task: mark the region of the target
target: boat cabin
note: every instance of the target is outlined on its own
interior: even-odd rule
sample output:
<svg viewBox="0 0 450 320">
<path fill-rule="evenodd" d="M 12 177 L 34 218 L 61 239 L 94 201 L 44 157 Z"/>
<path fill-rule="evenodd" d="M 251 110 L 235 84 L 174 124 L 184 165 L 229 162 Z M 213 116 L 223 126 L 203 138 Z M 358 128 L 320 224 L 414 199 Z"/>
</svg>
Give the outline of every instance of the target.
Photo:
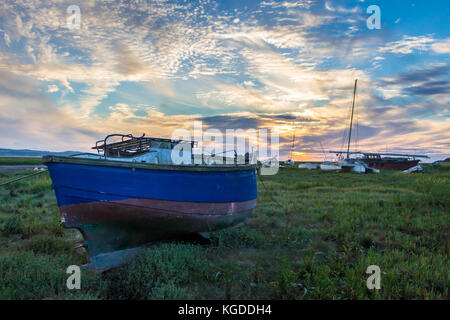
<svg viewBox="0 0 450 320">
<path fill-rule="evenodd" d="M 196 144 L 195 141 L 176 140 L 161 138 L 145 137 L 145 135 L 139 137 L 135 137 L 131 135 L 113 134 L 107 136 L 105 139 L 97 141 L 95 146 L 91 149 L 96 149 L 99 154 L 103 153 L 104 157 L 110 160 L 131 161 L 142 162 L 156 164 L 172 164 L 171 154 L 174 147 L 181 143 L 188 144 L 188 148 L 185 148 L 179 152 L 189 152 L 188 158 L 193 159 L 192 150 Z"/>
</svg>

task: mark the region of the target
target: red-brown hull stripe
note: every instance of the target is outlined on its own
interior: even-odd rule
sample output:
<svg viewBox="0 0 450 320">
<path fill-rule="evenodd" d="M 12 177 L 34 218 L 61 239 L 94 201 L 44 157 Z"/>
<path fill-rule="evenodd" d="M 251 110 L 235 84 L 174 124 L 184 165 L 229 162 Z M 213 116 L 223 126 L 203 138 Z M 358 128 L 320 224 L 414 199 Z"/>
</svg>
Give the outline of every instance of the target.
<svg viewBox="0 0 450 320">
<path fill-rule="evenodd" d="M 101 202 L 95 202 L 63 206 L 60 209 L 63 219 L 69 223 L 74 220 L 95 221 L 101 220 L 104 218 L 116 220 L 117 219 L 127 219 L 127 214 L 129 219 L 133 219 L 136 215 L 141 217 L 146 216 L 151 219 L 152 215 L 157 216 L 161 214 L 174 215 L 196 215 L 221 216 L 251 211 L 256 205 L 257 199 L 241 202 L 215 203 L 205 203 L 183 202 L 148 199 L 126 199 L 128 200 Z M 98 216 L 95 216 L 97 212 Z"/>
</svg>

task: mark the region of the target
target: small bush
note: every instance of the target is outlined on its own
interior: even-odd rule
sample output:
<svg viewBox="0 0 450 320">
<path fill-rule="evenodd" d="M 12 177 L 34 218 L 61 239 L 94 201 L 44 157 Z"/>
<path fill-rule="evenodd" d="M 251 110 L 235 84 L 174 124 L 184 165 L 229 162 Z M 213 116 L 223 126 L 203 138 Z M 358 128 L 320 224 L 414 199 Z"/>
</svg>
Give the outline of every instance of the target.
<svg viewBox="0 0 450 320">
<path fill-rule="evenodd" d="M 70 297 L 72 294 L 81 295 L 95 296 L 95 275 L 87 272 L 82 272 L 82 285 L 81 291 L 71 292 L 66 286 L 66 281 L 68 276 L 66 272 L 68 266 L 75 263 L 69 257 L 62 255 L 56 257 L 44 255 L 36 255 L 30 252 L 13 252 L 4 254 L 0 256 L 0 299 L 58 299 L 63 296 Z"/>
<path fill-rule="evenodd" d="M 262 247 L 266 244 L 266 239 L 264 235 L 257 231 L 257 230 L 245 227 L 238 227 L 240 228 L 225 229 L 213 235 L 212 240 L 218 244 L 219 246 L 236 248 L 247 247 Z"/>
<path fill-rule="evenodd" d="M 274 293 L 274 297 L 277 299 L 295 299 L 297 296 L 297 282 L 296 284 L 297 277 L 296 273 L 291 269 L 291 265 L 286 257 L 282 262 L 278 281 L 273 285 Z"/>
<path fill-rule="evenodd" d="M 36 254 L 42 254 L 53 255 L 66 254 L 71 253 L 74 249 L 73 250 L 74 245 L 69 241 L 63 238 L 57 238 L 44 235 L 34 237 L 28 241 L 23 244 L 20 249 L 26 251 L 30 251 Z"/>
<path fill-rule="evenodd" d="M 106 291 L 109 298 L 118 299 L 151 299 L 164 296 L 168 297 L 188 299 L 189 296 L 186 291 L 181 288 L 183 284 L 188 283 L 191 273 L 200 273 L 207 263 L 201 247 L 187 244 L 163 244 L 148 249 L 127 266 L 125 266 L 106 275 L 107 285 Z"/>
<path fill-rule="evenodd" d="M 23 233 L 24 228 L 24 224 L 22 218 L 19 216 L 12 216 L 7 218 L 2 228 L 2 233 L 6 236 L 15 234 L 19 234 Z"/>
<path fill-rule="evenodd" d="M 172 282 L 168 282 L 161 285 L 152 289 L 152 299 L 167 300 L 183 300 L 192 299 L 192 296 L 187 288 L 181 288 Z"/>
</svg>

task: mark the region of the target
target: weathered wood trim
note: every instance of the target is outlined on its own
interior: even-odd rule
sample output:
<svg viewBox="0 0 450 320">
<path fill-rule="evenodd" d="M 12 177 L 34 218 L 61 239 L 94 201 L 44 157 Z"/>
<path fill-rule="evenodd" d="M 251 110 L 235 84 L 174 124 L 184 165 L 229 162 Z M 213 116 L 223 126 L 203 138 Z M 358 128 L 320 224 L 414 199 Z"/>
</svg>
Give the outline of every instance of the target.
<svg viewBox="0 0 450 320">
<path fill-rule="evenodd" d="M 85 165 L 96 166 L 118 167 L 123 168 L 155 170 L 187 171 L 213 172 L 232 171 L 243 171 L 256 169 L 256 164 L 251 164 L 237 165 L 233 164 L 229 165 L 225 164 L 223 165 L 176 165 L 154 164 L 147 163 L 118 161 L 99 159 L 90 159 L 59 156 L 47 155 L 49 156 L 42 156 L 44 164 L 53 163 L 61 163 Z"/>
</svg>

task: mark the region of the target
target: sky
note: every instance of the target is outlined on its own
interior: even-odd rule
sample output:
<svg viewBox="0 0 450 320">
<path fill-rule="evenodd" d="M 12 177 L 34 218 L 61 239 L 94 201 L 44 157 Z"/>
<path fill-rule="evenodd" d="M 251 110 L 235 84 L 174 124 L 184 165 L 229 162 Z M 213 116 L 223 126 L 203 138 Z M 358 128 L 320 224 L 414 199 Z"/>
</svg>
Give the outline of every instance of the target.
<svg viewBox="0 0 450 320">
<path fill-rule="evenodd" d="M 0 148 L 61 151 L 68 150 L 89 151 L 96 141 L 111 133 L 119 133 L 170 138 L 175 129 L 192 129 L 195 121 L 202 121 L 204 128 L 231 129 L 265 128 L 279 131 L 281 159 L 288 159 L 294 134 L 294 161 L 331 160 L 327 151 L 342 148 L 348 126 L 354 81 L 358 80 L 352 149 L 375 152 L 400 152 L 426 154 L 434 160 L 450 157 L 450 23 L 448 2 L 443 0 L 413 1 L 350 0 L 344 1 L 298 0 L 273 1 L 233 0 L 170 1 L 162 0 L 70 0 L 66 1 L 2 0 L 0 4 Z M 366 12 L 371 4 L 380 7 L 380 29 L 368 29 L 367 20 L 373 12 Z M 74 28 L 73 11 L 66 11 L 71 4 L 80 7 L 79 28 Z"/>
</svg>

